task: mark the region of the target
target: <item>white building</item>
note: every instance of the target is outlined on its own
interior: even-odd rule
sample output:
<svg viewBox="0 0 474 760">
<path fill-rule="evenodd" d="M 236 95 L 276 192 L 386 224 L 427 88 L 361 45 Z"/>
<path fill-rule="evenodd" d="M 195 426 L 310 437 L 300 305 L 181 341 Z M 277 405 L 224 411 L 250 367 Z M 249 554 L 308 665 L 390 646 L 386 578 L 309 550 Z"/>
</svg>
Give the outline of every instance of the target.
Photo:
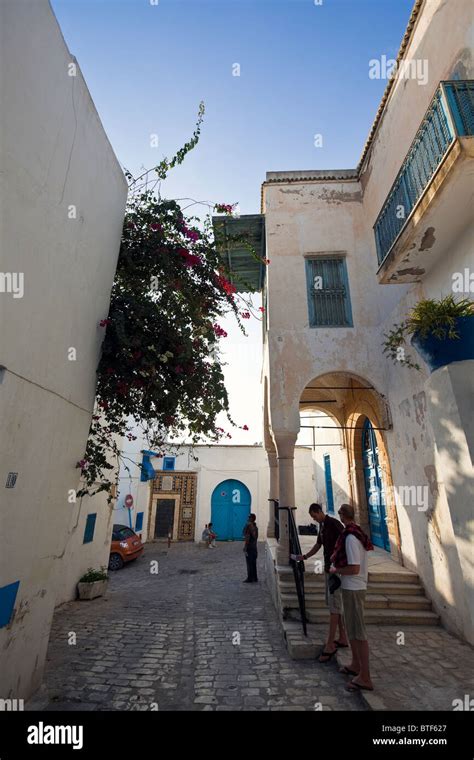
<svg viewBox="0 0 474 760">
<path fill-rule="evenodd" d="M 172 541 L 192 540 L 199 541 L 205 525 L 212 522 L 219 540 L 241 540 L 243 527 L 250 512 L 256 513 L 260 539 L 266 539 L 269 515 L 269 475 L 266 455 L 263 446 L 201 445 L 193 447 L 182 446 L 161 457 L 124 449 L 123 453 L 129 472 L 122 469 L 119 487 L 120 493 L 114 515 L 114 523 L 128 525 L 141 534 L 143 541 L 166 540 L 169 534 Z M 309 504 L 318 500 L 314 465 L 310 448 L 297 447 L 295 451 L 295 472 L 297 512 L 296 521 L 303 526 L 311 523 L 308 513 Z M 133 496 L 133 508 L 126 508 L 125 501 L 127 496 Z"/>
<path fill-rule="evenodd" d="M 425 363 L 420 371 L 392 364 L 383 352 L 384 333 L 406 318 L 408 310 L 422 298 L 437 298 L 454 292 L 453 285 L 464 272 L 464 297 L 472 297 L 474 264 L 472 206 L 474 183 L 474 94 L 472 50 L 473 20 L 470 0 L 447 3 L 437 0 L 416 1 L 397 59 L 399 70 L 412 74 L 390 79 L 356 169 L 268 172 L 262 187 L 262 214 L 216 221 L 225 237 L 232 232 L 250 232 L 254 247 L 270 260 L 263 289 L 266 318 L 264 333 L 264 365 L 265 445 L 269 459 L 271 495 L 290 507 L 295 505 L 294 453 L 304 414 L 322 412 L 339 428 L 345 452 L 338 452 L 338 499 L 345 495 L 356 506 L 358 519 L 369 531 L 375 544 L 398 562 L 418 573 L 438 615 L 451 630 L 474 642 L 474 521 L 473 430 L 474 360 L 455 361 L 430 373 Z M 262 279 L 261 269 L 243 248 L 233 247 L 232 261 L 257 283 Z M 285 524 L 280 532 L 278 564 L 288 563 L 288 533 Z M 326 430 L 320 428 L 315 441 L 324 445 Z"/>
<path fill-rule="evenodd" d="M 103 334 L 98 322 L 106 316 L 119 249 L 127 190 L 124 176 L 104 131 L 75 58 L 69 52 L 48 1 L 1 0 L 0 7 L 1 51 L 1 210 L 0 375 L 0 544 L 0 698 L 27 698 L 40 684 L 55 604 L 74 598 L 78 578 L 91 566 L 107 565 L 110 544 L 111 512 L 104 499 L 73 499 L 80 482 L 76 463 L 83 457 L 94 403 L 96 374 Z"/>
</svg>

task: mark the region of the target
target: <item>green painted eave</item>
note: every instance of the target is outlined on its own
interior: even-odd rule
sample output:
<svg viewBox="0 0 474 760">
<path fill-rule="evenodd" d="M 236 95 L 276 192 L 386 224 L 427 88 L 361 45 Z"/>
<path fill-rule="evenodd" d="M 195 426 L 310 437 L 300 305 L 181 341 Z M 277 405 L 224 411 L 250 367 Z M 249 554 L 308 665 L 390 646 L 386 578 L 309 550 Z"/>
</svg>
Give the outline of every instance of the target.
<svg viewBox="0 0 474 760">
<path fill-rule="evenodd" d="M 254 214 L 234 217 L 224 215 L 220 216 L 213 216 L 212 221 L 217 248 L 224 262 L 231 272 L 230 278 L 239 293 L 262 290 L 264 282 L 266 265 L 262 261 L 265 257 L 265 217 L 261 214 Z"/>
</svg>

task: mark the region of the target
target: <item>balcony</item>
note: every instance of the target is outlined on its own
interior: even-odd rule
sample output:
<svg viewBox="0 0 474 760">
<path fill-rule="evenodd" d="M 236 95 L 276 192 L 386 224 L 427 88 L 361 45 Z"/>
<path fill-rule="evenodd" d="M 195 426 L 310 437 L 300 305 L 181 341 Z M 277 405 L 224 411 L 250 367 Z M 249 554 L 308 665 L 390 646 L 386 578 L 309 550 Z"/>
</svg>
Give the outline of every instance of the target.
<svg viewBox="0 0 474 760">
<path fill-rule="evenodd" d="M 448 255 L 450 246 L 472 217 L 472 194 L 474 183 L 474 80 L 441 82 L 435 94 L 375 223 L 374 228 L 379 267 L 378 272 L 379 281 L 385 284 L 421 281 L 441 255 Z"/>
</svg>

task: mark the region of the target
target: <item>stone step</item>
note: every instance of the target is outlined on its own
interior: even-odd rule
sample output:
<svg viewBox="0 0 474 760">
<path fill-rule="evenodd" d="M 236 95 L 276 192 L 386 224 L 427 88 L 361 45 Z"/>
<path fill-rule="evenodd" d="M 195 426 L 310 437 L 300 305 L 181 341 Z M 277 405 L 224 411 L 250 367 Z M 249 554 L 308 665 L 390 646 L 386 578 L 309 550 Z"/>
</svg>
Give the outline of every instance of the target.
<svg viewBox="0 0 474 760">
<path fill-rule="evenodd" d="M 369 593 L 383 594 L 414 595 L 424 596 L 424 589 L 421 584 L 391 583 L 377 583 L 369 582 L 368 589 Z M 324 583 L 314 584 L 308 584 L 305 578 L 305 594 L 308 596 L 324 594 Z M 294 579 L 279 582 L 279 588 L 281 593 L 295 593 L 295 588 Z"/>
<path fill-rule="evenodd" d="M 375 572 L 369 570 L 368 579 L 368 583 L 384 583 L 409 584 L 414 584 L 419 585 L 420 581 L 419 577 L 416 573 L 409 571 L 400 572 L 396 571 Z M 306 571 L 304 575 L 304 579 L 305 585 L 320 585 L 324 583 L 324 575 L 321 573 L 317 573 Z M 293 572 L 290 567 L 288 570 L 279 568 L 278 573 L 278 578 L 279 582 L 294 582 L 294 577 Z"/>
<path fill-rule="evenodd" d="M 366 625 L 439 625 L 439 617 L 433 612 L 428 610 L 380 609 L 366 609 L 365 614 Z M 329 613 L 327 608 L 318 610 L 307 610 L 307 618 L 309 622 L 321 625 L 328 623 Z M 287 620 L 299 620 L 299 610 L 290 608 L 285 615 Z"/>
<path fill-rule="evenodd" d="M 365 609 L 384 609 L 417 610 L 431 610 L 431 601 L 424 596 L 408 595 L 397 595 L 371 594 L 369 589 L 365 603 Z M 306 609 L 311 610 L 326 608 L 326 603 L 324 595 L 305 595 Z M 297 595 L 283 593 L 281 596 L 282 607 L 299 610 Z"/>
</svg>

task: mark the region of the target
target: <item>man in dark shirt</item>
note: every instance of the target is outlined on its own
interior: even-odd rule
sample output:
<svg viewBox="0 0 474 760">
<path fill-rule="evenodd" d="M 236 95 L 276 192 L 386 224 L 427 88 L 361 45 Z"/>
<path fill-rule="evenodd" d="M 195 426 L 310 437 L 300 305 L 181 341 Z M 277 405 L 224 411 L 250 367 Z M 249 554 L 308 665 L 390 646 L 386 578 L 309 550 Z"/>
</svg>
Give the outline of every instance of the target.
<svg viewBox="0 0 474 760">
<path fill-rule="evenodd" d="M 342 615 L 342 597 L 340 588 L 331 594 L 329 590 L 328 583 L 330 577 L 329 572 L 331 564 L 330 558 L 333 553 L 337 539 L 344 529 L 344 525 L 338 520 L 324 513 L 321 505 L 314 503 L 309 508 L 310 515 L 319 525 L 319 532 L 317 541 L 313 548 L 305 555 L 298 556 L 297 560 L 306 560 L 316 554 L 322 546 L 324 557 L 325 588 L 326 600 L 330 614 L 330 620 L 328 636 L 324 647 L 319 658 L 319 662 L 329 662 L 339 647 L 348 647 L 348 642 Z M 339 639 L 336 640 L 336 632 L 339 627 Z"/>
<path fill-rule="evenodd" d="M 244 540 L 244 549 L 247 566 L 247 578 L 244 583 L 258 582 L 257 573 L 257 554 L 258 528 L 256 524 L 256 515 L 252 513 L 249 516 L 248 521 L 243 530 Z"/>
</svg>

